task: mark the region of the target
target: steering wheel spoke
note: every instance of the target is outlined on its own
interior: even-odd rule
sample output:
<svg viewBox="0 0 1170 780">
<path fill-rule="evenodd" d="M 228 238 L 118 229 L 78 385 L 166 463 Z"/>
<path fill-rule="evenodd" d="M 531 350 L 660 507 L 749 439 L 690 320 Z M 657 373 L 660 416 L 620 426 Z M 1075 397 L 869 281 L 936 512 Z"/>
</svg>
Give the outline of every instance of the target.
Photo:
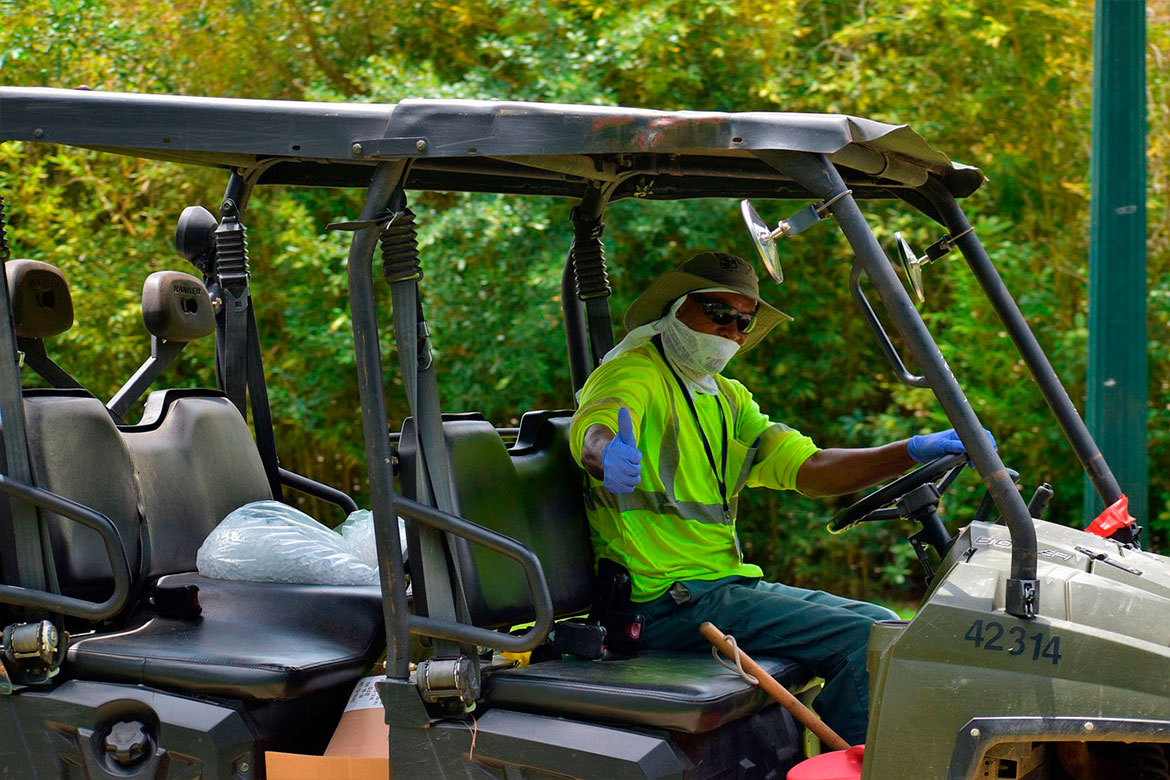
<svg viewBox="0 0 1170 780">
<path fill-rule="evenodd" d="M 900 510 L 896 507 L 886 507 L 875 510 L 857 522 L 884 522 L 896 520 L 901 516 Z"/>
<path fill-rule="evenodd" d="M 915 489 L 929 483 L 935 483 L 940 495 L 950 485 L 969 461 L 967 453 L 946 455 L 929 462 L 876 490 L 835 515 L 828 525 L 830 533 L 839 533 L 859 523 L 892 520 L 902 516 L 902 511 L 895 506 L 898 500 Z"/>
</svg>

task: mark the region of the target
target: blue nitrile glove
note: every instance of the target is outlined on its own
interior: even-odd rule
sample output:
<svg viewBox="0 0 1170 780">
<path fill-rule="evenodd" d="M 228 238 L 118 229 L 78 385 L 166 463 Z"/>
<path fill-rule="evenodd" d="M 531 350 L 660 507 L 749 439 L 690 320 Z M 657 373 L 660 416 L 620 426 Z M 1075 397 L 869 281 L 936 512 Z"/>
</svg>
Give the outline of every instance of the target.
<svg viewBox="0 0 1170 780">
<path fill-rule="evenodd" d="M 641 479 L 641 452 L 637 449 L 632 420 L 628 408 L 622 407 L 619 411 L 618 419 L 619 433 L 608 443 L 603 451 L 602 462 L 605 487 L 615 494 L 630 494 Z"/>
<path fill-rule="evenodd" d="M 945 431 L 931 434 L 916 435 L 910 438 L 908 444 L 908 453 L 913 460 L 920 463 L 925 463 L 946 455 L 960 454 L 967 451 L 953 428 Z M 993 449 L 997 449 L 997 444 L 993 435 L 989 430 L 983 429 L 992 443 Z"/>
</svg>

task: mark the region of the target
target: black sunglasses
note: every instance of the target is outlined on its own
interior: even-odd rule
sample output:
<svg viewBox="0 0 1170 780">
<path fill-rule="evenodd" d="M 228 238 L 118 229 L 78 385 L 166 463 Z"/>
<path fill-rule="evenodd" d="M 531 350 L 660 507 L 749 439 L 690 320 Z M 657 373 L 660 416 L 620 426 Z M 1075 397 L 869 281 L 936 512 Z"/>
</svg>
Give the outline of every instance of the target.
<svg viewBox="0 0 1170 780">
<path fill-rule="evenodd" d="M 723 326 L 735 322 L 739 332 L 745 334 L 750 333 L 756 322 L 756 311 L 749 313 L 742 312 L 726 302 L 700 296 L 693 296 L 704 314 L 710 321 L 718 325 Z"/>
</svg>

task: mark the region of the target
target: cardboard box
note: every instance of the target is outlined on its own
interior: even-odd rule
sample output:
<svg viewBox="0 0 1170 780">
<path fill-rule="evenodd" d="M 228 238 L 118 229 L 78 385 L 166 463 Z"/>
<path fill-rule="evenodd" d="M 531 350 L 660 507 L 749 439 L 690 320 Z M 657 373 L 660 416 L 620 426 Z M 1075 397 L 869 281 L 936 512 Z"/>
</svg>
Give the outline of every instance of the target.
<svg viewBox="0 0 1170 780">
<path fill-rule="evenodd" d="M 356 685 L 346 705 L 339 723 L 324 753 L 325 756 L 338 756 L 358 758 L 379 758 L 389 760 L 388 730 L 382 703 L 375 687 L 377 682 L 384 680 L 385 675 L 361 678 Z"/>
<path fill-rule="evenodd" d="M 374 685 L 385 676 L 374 676 L 361 679 L 355 687 L 323 756 L 302 755 L 273 752 L 266 753 L 266 768 L 268 780 L 386 780 L 389 776 L 389 758 L 388 727 L 385 722 L 383 706 Z"/>
<path fill-rule="evenodd" d="M 266 773 L 268 780 L 387 780 L 389 776 L 389 758 L 356 758 L 333 756 L 319 756 L 292 754 L 275 752 L 267 752 L 265 756 L 266 764 Z"/>
</svg>

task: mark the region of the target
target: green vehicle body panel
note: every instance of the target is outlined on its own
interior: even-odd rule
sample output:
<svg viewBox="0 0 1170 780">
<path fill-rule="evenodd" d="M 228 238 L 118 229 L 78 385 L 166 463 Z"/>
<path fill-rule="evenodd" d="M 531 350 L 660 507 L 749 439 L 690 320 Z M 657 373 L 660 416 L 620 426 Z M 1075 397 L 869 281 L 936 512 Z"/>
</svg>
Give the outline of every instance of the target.
<svg viewBox="0 0 1170 780">
<path fill-rule="evenodd" d="M 1075 529 L 1037 520 L 1038 573 L 1045 596 L 1037 619 L 1025 621 L 1004 613 L 1004 585 L 1010 566 L 1010 540 L 1005 526 L 975 522 L 958 536 L 916 618 L 904 627 L 878 626 L 870 640 L 871 707 L 867 744 L 881 749 L 868 751 L 862 780 L 905 778 L 908 766 L 920 777 L 952 777 L 952 753 L 964 727 L 973 719 L 1027 717 L 1093 719 L 1146 719 L 1157 721 L 1170 717 L 1170 557 L 1128 548 Z M 1092 551 L 1141 574 L 1135 574 L 1089 556 L 1076 548 Z M 1098 736 L 1090 725 L 1084 738 Z"/>
</svg>

